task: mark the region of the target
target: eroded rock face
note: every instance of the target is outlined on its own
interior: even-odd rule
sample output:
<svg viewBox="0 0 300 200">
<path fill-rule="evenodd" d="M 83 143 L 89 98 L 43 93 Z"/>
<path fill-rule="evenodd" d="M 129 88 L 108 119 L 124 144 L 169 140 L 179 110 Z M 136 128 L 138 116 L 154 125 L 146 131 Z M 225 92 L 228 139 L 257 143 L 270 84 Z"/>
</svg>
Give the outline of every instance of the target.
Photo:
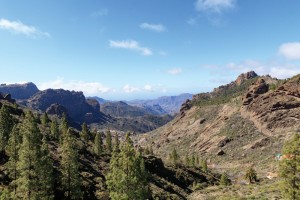
<svg viewBox="0 0 300 200">
<path fill-rule="evenodd" d="M 10 102 L 11 103 L 15 103 L 15 99 L 12 99 L 10 94 L 2 94 L 0 91 L 0 100 L 4 100 Z"/>
<path fill-rule="evenodd" d="M 237 85 L 241 85 L 242 82 L 246 80 L 254 78 L 258 76 L 254 71 L 249 71 L 251 72 L 244 73 L 238 76 L 238 77 L 235 82 Z"/>
<path fill-rule="evenodd" d="M 62 108 L 56 105 L 58 104 L 64 107 L 67 111 L 70 117 L 76 122 L 83 123 L 87 117 L 89 120 L 89 122 L 101 122 L 105 121 L 105 115 L 98 110 L 98 112 L 92 105 L 88 104 L 85 97 L 82 92 L 78 92 L 65 90 L 61 89 L 47 89 L 39 92 L 33 96 L 28 100 L 28 106 L 38 110 L 44 111 L 48 110 L 48 111 L 56 113 L 60 113 Z"/>
<path fill-rule="evenodd" d="M 253 100 L 253 99 L 257 98 L 260 94 L 264 94 L 264 93 L 268 92 L 269 88 L 269 87 L 266 83 L 264 79 L 260 78 L 261 79 L 258 79 L 256 83 L 252 86 L 251 86 L 246 94 L 243 98 L 243 105 L 249 105 Z"/>
<path fill-rule="evenodd" d="M 100 109 L 100 104 L 97 100 L 92 98 L 89 98 L 86 100 L 88 104 L 92 106 L 96 111 L 99 111 Z"/>
<path fill-rule="evenodd" d="M 55 103 L 56 104 L 51 104 L 50 107 L 47 108 L 46 113 L 52 115 L 57 115 L 58 117 L 62 117 L 64 113 L 67 115 L 68 115 L 68 113 L 67 109 L 63 106 L 59 104 Z"/>
<path fill-rule="evenodd" d="M 259 80 L 255 85 L 251 87 L 245 96 L 243 100 L 243 109 L 255 120 L 264 126 L 268 130 L 272 132 L 277 131 L 283 128 L 290 127 L 298 128 L 295 126 L 299 126 L 300 122 L 300 74 L 285 83 L 277 89 L 273 91 L 268 92 L 268 86 L 263 80 Z"/>
</svg>

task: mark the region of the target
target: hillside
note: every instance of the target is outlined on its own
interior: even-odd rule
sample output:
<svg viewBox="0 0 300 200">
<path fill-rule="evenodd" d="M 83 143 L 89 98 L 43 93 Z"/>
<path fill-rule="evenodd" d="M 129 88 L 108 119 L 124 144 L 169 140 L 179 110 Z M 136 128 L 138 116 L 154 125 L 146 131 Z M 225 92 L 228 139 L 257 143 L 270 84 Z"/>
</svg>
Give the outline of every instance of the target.
<svg viewBox="0 0 300 200">
<path fill-rule="evenodd" d="M 186 199 L 189 194 L 193 191 L 193 184 L 197 182 L 205 187 L 217 183 L 217 179 L 220 175 L 213 172 L 205 172 L 198 168 L 187 167 L 180 165 L 176 167 L 164 164 L 161 159 L 154 156 L 142 153 L 146 168 L 150 173 L 147 180 L 149 184 L 151 193 L 151 199 Z M 109 163 L 112 155 L 107 150 L 107 146 L 104 146 L 104 152 L 96 156 L 93 149 L 94 135 L 90 133 L 88 140 L 84 140 L 77 129 L 71 128 L 69 130 L 74 140 L 75 147 L 78 154 L 78 166 L 80 181 L 80 187 L 83 199 L 109 199 L 106 181 L 106 177 L 109 171 Z M 61 159 L 63 144 L 59 143 L 63 138 L 62 134 L 57 136 L 52 135 L 51 120 L 57 121 L 61 124 L 63 120 L 52 116 L 50 121 L 45 124 L 42 123 L 38 112 L 34 111 L 33 116 L 34 123 L 36 123 L 40 132 L 39 141 L 44 136 L 50 155 L 51 163 L 53 163 L 53 169 L 54 193 L 54 199 L 68 199 L 64 197 L 64 191 L 61 186 Z M 7 168 L 9 157 L 6 151 L 0 151 L 0 197 L 6 199 L 7 192 L 12 181 Z M 2 99 L 0 102 L 0 109 L 4 104 L 8 109 L 13 118 L 14 123 L 22 124 L 25 120 L 24 113 L 29 110 L 25 110 L 9 101 L 11 99 Z M 122 143 L 123 135 L 119 135 Z M 59 134 L 63 130 L 59 128 Z M 36 170 L 34 167 L 30 170 Z M 31 181 L 35 180 L 33 177 Z M 101 139 L 105 140 L 105 137 Z"/>
<path fill-rule="evenodd" d="M 260 176 L 263 180 L 270 173 L 276 173 L 278 165 L 274 158 L 275 154 L 281 152 L 283 142 L 293 133 L 300 130 L 300 75 L 287 80 L 280 80 L 266 76 L 258 77 L 251 72 L 246 74 L 242 74 L 237 80 L 227 85 L 218 87 L 212 92 L 195 95 L 191 101 L 188 101 L 182 105 L 181 112 L 174 120 L 164 126 L 142 136 L 137 139 L 141 145 L 152 145 L 155 153 L 163 158 L 167 158 L 168 153 L 175 147 L 181 156 L 195 153 L 203 159 L 208 159 L 210 167 L 220 172 L 227 172 L 234 181 L 238 183 L 242 180 L 243 174 L 247 167 L 254 165 Z"/>
</svg>

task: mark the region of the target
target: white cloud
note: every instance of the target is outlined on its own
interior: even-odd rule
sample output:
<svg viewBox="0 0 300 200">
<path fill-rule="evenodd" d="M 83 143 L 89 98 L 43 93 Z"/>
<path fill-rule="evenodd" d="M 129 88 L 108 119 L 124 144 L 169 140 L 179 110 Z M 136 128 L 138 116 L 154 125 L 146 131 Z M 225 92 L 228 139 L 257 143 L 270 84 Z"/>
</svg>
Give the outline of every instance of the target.
<svg viewBox="0 0 300 200">
<path fill-rule="evenodd" d="M 279 48 L 278 53 L 283 56 L 287 59 L 292 60 L 300 60 L 300 42 L 293 42 L 289 43 L 286 43 L 282 44 Z"/>
<path fill-rule="evenodd" d="M 49 33 L 40 31 L 39 29 L 33 26 L 29 26 L 24 24 L 20 21 L 10 21 L 6 19 L 1 18 L 0 21 L 0 29 L 6 30 L 16 34 L 21 34 L 26 35 L 26 36 L 35 38 L 38 37 L 50 37 L 50 35 Z"/>
<path fill-rule="evenodd" d="M 97 11 L 92 13 L 91 16 L 94 17 L 98 17 L 107 16 L 108 14 L 108 9 L 106 8 L 102 9 L 101 9 Z"/>
<path fill-rule="evenodd" d="M 157 32 L 163 32 L 167 30 L 165 26 L 161 24 L 156 24 L 142 23 L 141 25 L 140 23 L 140 28 L 149 30 Z"/>
<path fill-rule="evenodd" d="M 209 12 L 220 13 L 224 11 L 225 10 L 232 9 L 236 6 L 235 5 L 236 0 L 197 0 L 195 4 L 195 7 L 197 11 L 202 11 Z"/>
<path fill-rule="evenodd" d="M 175 69 L 171 69 L 166 72 L 170 74 L 172 75 L 176 75 L 182 73 L 182 69 L 180 68 L 173 68 Z"/>
<path fill-rule="evenodd" d="M 127 84 L 123 87 L 123 91 L 126 93 L 131 93 L 140 91 L 140 89 L 136 87 L 131 86 L 128 84 Z"/>
<path fill-rule="evenodd" d="M 86 96 L 99 95 L 111 92 L 114 91 L 110 88 L 105 86 L 101 83 L 97 82 L 92 82 L 76 81 L 72 80 L 70 81 L 66 81 L 62 78 L 57 78 L 56 80 L 47 82 L 39 83 L 38 86 L 41 90 L 44 90 L 49 88 L 58 89 L 62 89 L 78 91 L 82 91 Z"/>
<path fill-rule="evenodd" d="M 251 60 L 247 60 L 240 63 L 231 63 L 227 64 L 226 68 L 230 70 L 235 71 L 239 73 L 244 73 L 252 70 L 256 72 L 257 74 L 262 75 L 266 75 L 268 74 L 274 77 L 282 79 L 288 78 L 298 74 L 300 74 L 300 67 L 292 64 L 286 63 L 270 62 L 272 63 L 265 63 L 258 61 Z"/>
<path fill-rule="evenodd" d="M 150 92 L 154 91 L 153 86 L 149 85 L 151 84 L 146 84 L 143 89 L 146 91 L 150 91 Z"/>
<path fill-rule="evenodd" d="M 113 48 L 118 48 L 132 50 L 137 52 L 144 56 L 149 56 L 153 54 L 151 50 L 149 48 L 140 46 L 138 42 L 134 40 L 124 40 L 120 41 L 110 40 L 109 42 L 109 46 Z"/>
</svg>

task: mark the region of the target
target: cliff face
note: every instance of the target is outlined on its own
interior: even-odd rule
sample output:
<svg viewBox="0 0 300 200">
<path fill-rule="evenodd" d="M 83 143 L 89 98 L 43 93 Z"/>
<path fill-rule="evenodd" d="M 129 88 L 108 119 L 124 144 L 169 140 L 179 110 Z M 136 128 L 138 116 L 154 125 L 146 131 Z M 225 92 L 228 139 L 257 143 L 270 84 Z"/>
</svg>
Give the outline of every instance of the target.
<svg viewBox="0 0 300 200">
<path fill-rule="evenodd" d="M 53 111 L 57 110 L 54 105 L 58 104 L 64 107 L 68 112 L 69 116 L 77 122 L 81 123 L 85 121 L 85 122 L 89 123 L 96 122 L 101 123 L 105 122 L 107 117 L 97 109 L 97 106 L 95 107 L 91 105 L 86 101 L 85 97 L 82 92 L 69 91 L 61 89 L 46 89 L 48 90 L 41 91 L 37 93 L 28 100 L 28 106 L 34 109 L 40 110 L 44 112 L 47 110 Z M 57 109 L 60 110 L 62 109 Z"/>
<path fill-rule="evenodd" d="M 11 84 L 5 85 L 7 84 L 1 84 L 0 87 L 0 92 L 6 94 L 11 94 L 12 98 L 17 99 L 26 99 L 30 98 L 30 97 L 38 92 L 40 92 L 39 91 L 36 85 L 30 82 L 29 83 L 21 84 Z"/>
</svg>

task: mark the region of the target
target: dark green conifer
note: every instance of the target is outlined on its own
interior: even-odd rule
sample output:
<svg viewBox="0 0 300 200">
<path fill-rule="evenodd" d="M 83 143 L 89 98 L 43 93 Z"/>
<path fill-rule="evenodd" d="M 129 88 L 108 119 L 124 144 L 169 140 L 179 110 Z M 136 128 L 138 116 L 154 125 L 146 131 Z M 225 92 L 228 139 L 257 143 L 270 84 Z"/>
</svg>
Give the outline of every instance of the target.
<svg viewBox="0 0 300 200">
<path fill-rule="evenodd" d="M 100 156 L 103 152 L 103 133 L 101 132 L 98 133 L 97 132 L 95 137 L 94 144 L 94 153 L 98 156 Z"/>
<path fill-rule="evenodd" d="M 106 136 L 106 142 L 105 146 L 106 144 L 106 149 L 108 153 L 112 153 L 112 149 L 113 151 L 112 146 L 112 137 L 111 133 L 109 129 L 107 129 Z"/>
<path fill-rule="evenodd" d="M 6 146 L 9 138 L 9 136 L 12 130 L 13 126 L 14 125 L 12 116 L 10 115 L 8 107 L 5 104 L 1 106 L 0 113 L 0 154 L 3 153 L 4 153 L 5 149 Z"/>
<path fill-rule="evenodd" d="M 80 137 L 81 137 L 83 141 L 88 142 L 89 140 L 90 133 L 88 132 L 90 132 L 88 128 L 86 123 L 84 122 L 82 125 L 82 129 L 80 133 Z"/>
</svg>

